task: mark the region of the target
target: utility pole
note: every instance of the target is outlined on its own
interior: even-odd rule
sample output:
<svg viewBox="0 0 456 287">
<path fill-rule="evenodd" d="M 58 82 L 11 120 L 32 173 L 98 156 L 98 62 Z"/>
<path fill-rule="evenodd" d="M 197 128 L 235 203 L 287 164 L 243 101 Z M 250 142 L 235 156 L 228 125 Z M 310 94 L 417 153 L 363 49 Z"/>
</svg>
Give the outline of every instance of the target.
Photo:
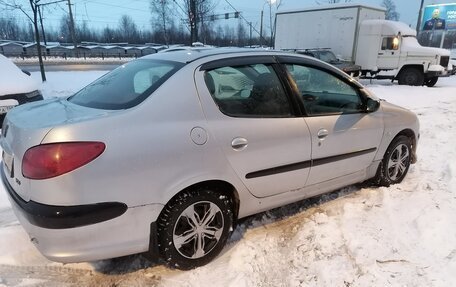
<svg viewBox="0 0 456 287">
<path fill-rule="evenodd" d="M 70 1 L 71 0 L 68 0 L 69 15 L 70 19 L 70 32 L 72 39 L 73 42 L 75 55 L 77 56 L 77 43 L 75 33 L 75 29 L 74 22 L 71 5 L 72 5 Z"/>
<path fill-rule="evenodd" d="M 43 24 L 43 20 L 41 11 L 41 7 L 39 4 L 37 7 L 39 15 L 41 28 L 43 39 L 45 46 L 47 45 L 46 37 L 45 34 Z"/>
<path fill-rule="evenodd" d="M 260 25 L 260 46 L 262 46 L 263 42 L 262 44 L 263 40 L 262 42 L 263 36 L 263 16 L 264 12 L 265 11 L 261 10 L 261 16 L 260 20 L 261 18 Z"/>
<path fill-rule="evenodd" d="M 252 22 L 249 22 L 249 31 L 250 29 L 249 36 L 249 43 L 251 49 L 252 46 Z"/>
</svg>

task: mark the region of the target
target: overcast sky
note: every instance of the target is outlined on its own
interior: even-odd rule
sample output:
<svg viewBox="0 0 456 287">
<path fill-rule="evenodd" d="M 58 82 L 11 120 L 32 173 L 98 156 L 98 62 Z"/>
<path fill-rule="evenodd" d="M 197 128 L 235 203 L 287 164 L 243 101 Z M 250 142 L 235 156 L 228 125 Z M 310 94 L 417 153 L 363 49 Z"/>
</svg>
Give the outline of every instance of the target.
<svg viewBox="0 0 456 287">
<path fill-rule="evenodd" d="M 117 27 L 119 19 L 123 14 L 131 15 L 140 29 L 150 29 L 150 25 L 151 15 L 149 7 L 149 0 L 72 0 L 73 6 L 73 12 L 77 24 L 86 20 L 90 27 L 101 28 L 108 26 Z M 245 19 L 240 21 L 251 22 L 253 26 L 259 30 L 261 10 L 264 10 L 264 30 L 269 30 L 269 7 L 266 0 L 213 0 L 217 5 L 215 13 L 223 13 L 234 12 L 230 4 L 241 13 Z M 400 21 L 404 22 L 415 28 L 418 16 L 418 11 L 421 0 L 395 0 L 397 10 L 400 14 Z M 66 2 L 57 4 L 48 5 L 44 11 L 45 25 L 48 26 L 58 27 L 62 15 L 66 14 L 68 9 Z M 298 8 L 305 8 L 318 6 L 317 1 L 321 3 L 328 2 L 324 0 L 282 0 L 282 4 L 279 10 L 286 10 Z M 381 0 L 361 0 L 352 2 L 376 6 L 380 6 Z M 237 23 L 238 19 L 231 19 L 229 20 L 221 20 L 214 22 L 214 25 L 233 25 Z M 456 2 L 456 0 L 452 1 L 436 0 L 425 0 L 425 5 Z M 176 18 L 183 18 L 183 12 L 178 7 L 174 11 Z M 18 14 L 8 15 L 15 17 L 20 21 L 25 23 L 27 20 Z M 42 0 L 42 3 L 53 2 L 50 0 Z M 5 14 L 0 11 L 0 17 L 5 17 Z"/>
</svg>

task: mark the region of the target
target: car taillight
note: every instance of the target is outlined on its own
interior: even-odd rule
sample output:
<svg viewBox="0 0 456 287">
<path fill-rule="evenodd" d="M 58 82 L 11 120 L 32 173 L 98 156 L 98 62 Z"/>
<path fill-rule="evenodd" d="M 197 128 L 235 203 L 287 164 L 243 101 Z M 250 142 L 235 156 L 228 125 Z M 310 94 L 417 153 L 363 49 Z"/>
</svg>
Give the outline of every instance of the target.
<svg viewBox="0 0 456 287">
<path fill-rule="evenodd" d="M 67 173 L 80 167 L 92 161 L 102 154 L 105 149 L 105 144 L 101 142 L 67 142 L 65 143 L 58 143 L 39 145 L 31 148 L 27 150 L 23 158 L 22 165 L 22 173 L 24 177 L 32 179 L 46 179 L 58 176 Z"/>
</svg>

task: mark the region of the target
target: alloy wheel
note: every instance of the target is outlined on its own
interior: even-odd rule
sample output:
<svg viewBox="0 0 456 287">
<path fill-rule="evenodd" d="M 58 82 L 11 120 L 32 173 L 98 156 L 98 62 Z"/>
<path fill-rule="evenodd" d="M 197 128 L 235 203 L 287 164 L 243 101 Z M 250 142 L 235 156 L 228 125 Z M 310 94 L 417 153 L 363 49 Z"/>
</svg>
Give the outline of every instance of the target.
<svg viewBox="0 0 456 287">
<path fill-rule="evenodd" d="M 173 243 L 177 251 L 183 256 L 190 259 L 196 259 L 204 257 L 207 254 L 216 246 L 222 235 L 224 227 L 224 220 L 222 210 L 215 204 L 208 201 L 200 201 L 188 206 L 179 216 L 174 227 L 173 234 Z"/>
</svg>

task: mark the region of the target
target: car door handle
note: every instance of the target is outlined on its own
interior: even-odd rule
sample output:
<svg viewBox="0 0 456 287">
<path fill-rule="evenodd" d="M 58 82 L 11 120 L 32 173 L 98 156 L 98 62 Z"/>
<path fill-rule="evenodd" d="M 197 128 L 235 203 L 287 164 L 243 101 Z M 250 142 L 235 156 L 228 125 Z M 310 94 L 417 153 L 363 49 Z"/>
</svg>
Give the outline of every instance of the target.
<svg viewBox="0 0 456 287">
<path fill-rule="evenodd" d="M 238 137 L 232 140 L 231 145 L 233 149 L 239 151 L 245 149 L 247 147 L 248 143 L 247 139 Z"/>
<path fill-rule="evenodd" d="M 320 129 L 317 134 L 317 136 L 319 139 L 323 139 L 327 137 L 329 134 L 328 130 L 324 129 Z"/>
</svg>

